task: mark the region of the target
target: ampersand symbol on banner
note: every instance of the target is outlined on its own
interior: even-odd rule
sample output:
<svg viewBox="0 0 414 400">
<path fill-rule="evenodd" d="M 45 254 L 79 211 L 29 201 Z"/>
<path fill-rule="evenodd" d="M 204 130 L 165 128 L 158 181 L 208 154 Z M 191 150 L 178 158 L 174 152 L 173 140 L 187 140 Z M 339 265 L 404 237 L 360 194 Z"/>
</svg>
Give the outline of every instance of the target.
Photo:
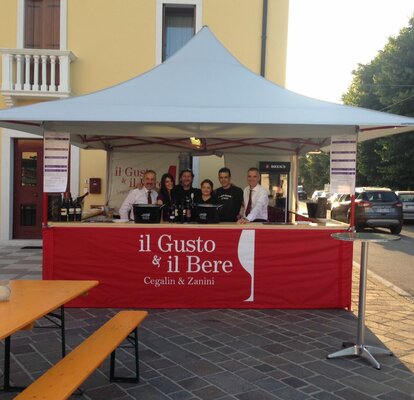
<svg viewBox="0 0 414 400">
<path fill-rule="evenodd" d="M 160 267 L 161 257 L 159 257 L 155 255 L 153 258 L 152 263 L 153 265 L 158 267 L 158 268 Z"/>
</svg>

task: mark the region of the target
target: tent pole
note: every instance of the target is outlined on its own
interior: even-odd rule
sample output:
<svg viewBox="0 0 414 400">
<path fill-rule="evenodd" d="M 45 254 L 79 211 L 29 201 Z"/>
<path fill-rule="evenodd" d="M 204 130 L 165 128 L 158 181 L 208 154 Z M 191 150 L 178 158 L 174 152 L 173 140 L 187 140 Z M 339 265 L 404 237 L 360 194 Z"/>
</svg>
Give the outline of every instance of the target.
<svg viewBox="0 0 414 400">
<path fill-rule="evenodd" d="M 43 192 L 43 218 L 42 224 L 43 228 L 46 228 L 48 223 L 48 193 L 44 192 Z"/>
<path fill-rule="evenodd" d="M 261 69 L 260 73 L 262 77 L 265 77 L 266 59 L 266 52 L 267 30 L 267 22 L 268 16 L 267 18 L 268 10 L 268 0 L 263 0 L 262 24 L 262 33 L 261 54 Z"/>
<path fill-rule="evenodd" d="M 350 219 L 350 223 L 349 230 L 351 231 L 355 231 L 355 196 L 353 193 L 351 196 Z"/>
<path fill-rule="evenodd" d="M 298 169 L 299 169 L 298 151 L 292 156 L 292 163 L 291 176 L 292 180 L 289 185 L 290 190 L 290 194 L 289 199 L 291 202 L 291 207 L 288 208 L 292 210 L 296 213 L 298 212 L 299 205 L 299 201 L 297 193 L 298 177 L 299 173 Z M 293 222 L 293 217 L 292 215 L 292 221 L 290 222 Z M 296 216 L 294 213 L 295 217 L 295 221 L 296 220 Z"/>
</svg>

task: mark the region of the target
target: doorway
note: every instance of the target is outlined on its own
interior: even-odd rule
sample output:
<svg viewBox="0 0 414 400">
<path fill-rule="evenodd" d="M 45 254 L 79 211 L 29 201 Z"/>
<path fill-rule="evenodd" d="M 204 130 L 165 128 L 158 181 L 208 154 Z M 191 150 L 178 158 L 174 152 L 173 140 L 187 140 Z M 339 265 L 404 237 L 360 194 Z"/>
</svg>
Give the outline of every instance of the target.
<svg viewBox="0 0 414 400">
<path fill-rule="evenodd" d="M 43 196 L 43 140 L 33 139 L 14 139 L 14 167 L 13 190 L 13 239 L 42 239 Z"/>
</svg>

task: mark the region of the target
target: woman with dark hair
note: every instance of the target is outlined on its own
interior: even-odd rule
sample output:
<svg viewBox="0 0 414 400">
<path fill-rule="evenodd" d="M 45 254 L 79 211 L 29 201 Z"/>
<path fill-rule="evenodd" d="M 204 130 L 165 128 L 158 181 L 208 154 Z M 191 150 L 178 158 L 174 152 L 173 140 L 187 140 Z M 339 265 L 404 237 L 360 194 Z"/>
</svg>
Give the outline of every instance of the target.
<svg viewBox="0 0 414 400">
<path fill-rule="evenodd" d="M 157 199 L 157 203 L 160 205 L 164 205 L 163 210 L 163 217 L 164 221 L 168 220 L 170 208 L 174 201 L 173 199 L 172 192 L 175 185 L 174 178 L 170 173 L 166 173 L 161 176 L 160 190 Z"/>
<path fill-rule="evenodd" d="M 201 194 L 195 198 L 195 203 L 198 204 L 217 204 L 217 199 L 214 193 L 213 192 L 213 182 L 209 179 L 204 179 L 201 183 Z"/>
</svg>

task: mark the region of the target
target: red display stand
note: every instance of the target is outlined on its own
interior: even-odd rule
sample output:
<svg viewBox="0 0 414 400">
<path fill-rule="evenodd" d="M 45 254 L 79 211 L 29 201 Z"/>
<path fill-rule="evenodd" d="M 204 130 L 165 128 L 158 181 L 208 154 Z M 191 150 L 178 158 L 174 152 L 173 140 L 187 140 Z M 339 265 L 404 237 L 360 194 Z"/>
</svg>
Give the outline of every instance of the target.
<svg viewBox="0 0 414 400">
<path fill-rule="evenodd" d="M 351 299 L 352 244 L 332 240 L 330 235 L 339 229 L 280 229 L 274 226 L 256 228 L 251 225 L 243 228 L 239 226 L 229 227 L 150 226 L 111 224 L 106 226 L 68 225 L 45 227 L 43 239 L 43 279 L 77 279 L 97 280 L 101 283 L 88 296 L 72 302 L 70 306 L 83 307 L 194 308 L 350 308 Z"/>
</svg>

